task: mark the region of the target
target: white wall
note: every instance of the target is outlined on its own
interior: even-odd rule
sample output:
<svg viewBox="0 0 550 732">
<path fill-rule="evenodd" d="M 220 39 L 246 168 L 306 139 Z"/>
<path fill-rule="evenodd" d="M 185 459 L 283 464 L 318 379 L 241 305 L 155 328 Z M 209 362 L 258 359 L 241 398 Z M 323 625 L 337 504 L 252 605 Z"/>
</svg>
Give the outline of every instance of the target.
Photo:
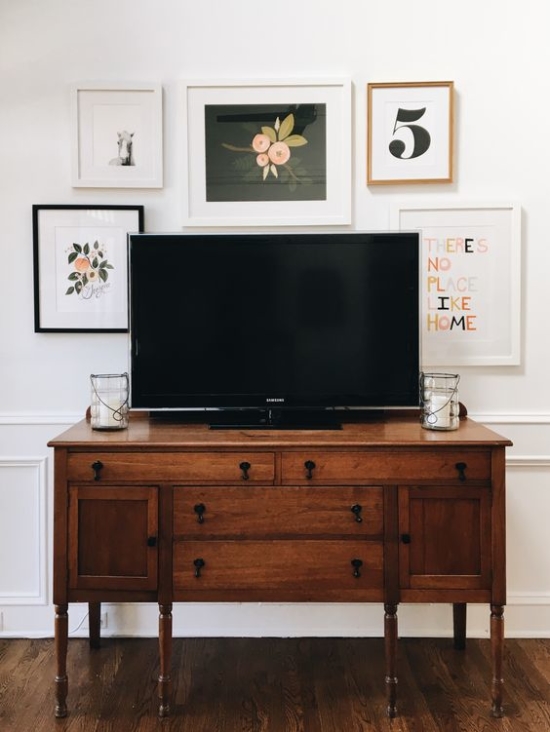
<svg viewBox="0 0 550 732">
<path fill-rule="evenodd" d="M 241 79 L 350 77 L 354 88 L 354 229 L 388 228 L 390 206 L 405 202 L 518 202 L 523 209 L 522 363 L 520 367 L 461 368 L 461 398 L 471 414 L 516 441 L 508 460 L 508 635 L 550 635 L 550 553 L 547 547 L 546 517 L 550 512 L 550 413 L 548 311 L 549 240 L 547 222 L 548 199 L 547 82 L 550 53 L 541 3 L 520 3 L 503 0 L 466 1 L 453 8 L 437 0 L 416 1 L 305 0 L 268 5 L 249 0 L 217 1 L 151 0 L 0 0 L 0 635 L 52 635 L 51 578 L 52 468 L 46 441 L 82 416 L 89 401 L 88 375 L 126 369 L 126 337 L 119 334 L 34 334 L 31 204 L 144 204 L 147 231 L 172 231 L 180 229 L 182 183 L 178 82 L 183 79 Z M 70 182 L 71 123 L 69 87 L 83 81 L 156 82 L 164 88 L 164 146 L 165 184 L 163 190 L 73 189 Z M 367 82 L 453 80 L 456 88 L 456 173 L 453 185 L 365 186 Z M 381 634 L 382 618 L 380 607 L 338 606 L 190 606 L 176 608 L 175 632 L 194 634 Z M 401 607 L 401 634 L 448 634 L 451 625 L 448 607 Z M 107 632 L 134 634 L 156 632 L 156 608 L 108 607 Z M 484 636 L 488 630 L 488 609 L 482 606 L 471 610 L 471 633 Z M 75 633 L 86 608 L 71 608 L 71 627 Z"/>
</svg>

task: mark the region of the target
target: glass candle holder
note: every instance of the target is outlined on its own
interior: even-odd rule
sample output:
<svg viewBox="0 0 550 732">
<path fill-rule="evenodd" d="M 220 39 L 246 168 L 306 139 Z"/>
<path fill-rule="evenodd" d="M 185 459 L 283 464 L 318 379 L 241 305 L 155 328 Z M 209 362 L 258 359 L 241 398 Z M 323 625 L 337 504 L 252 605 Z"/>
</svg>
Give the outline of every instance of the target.
<svg viewBox="0 0 550 732">
<path fill-rule="evenodd" d="M 421 423 L 423 428 L 437 430 L 456 430 L 459 426 L 459 413 L 458 386 L 460 379 L 459 374 L 441 373 L 421 373 L 420 380 Z"/>
<path fill-rule="evenodd" d="M 127 372 L 120 374 L 94 374 L 90 375 L 91 387 L 91 423 L 92 429 L 103 430 L 116 430 L 128 427 L 128 411 L 129 381 Z"/>
</svg>

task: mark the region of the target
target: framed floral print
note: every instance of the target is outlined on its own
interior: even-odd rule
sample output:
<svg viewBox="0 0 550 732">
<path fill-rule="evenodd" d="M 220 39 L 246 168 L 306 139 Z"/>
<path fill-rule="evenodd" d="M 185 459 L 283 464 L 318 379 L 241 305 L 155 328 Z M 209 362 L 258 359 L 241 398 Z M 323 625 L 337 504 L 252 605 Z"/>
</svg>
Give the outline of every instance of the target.
<svg viewBox="0 0 550 732">
<path fill-rule="evenodd" d="M 34 299 L 35 332 L 94 332 L 98 331 L 123 332 L 128 331 L 128 286 L 127 233 L 144 231 L 144 206 L 125 206 L 33 205 Z"/>
<path fill-rule="evenodd" d="M 183 85 L 183 117 L 186 188 L 184 196 L 184 226 L 255 226 L 334 225 L 351 223 L 351 83 L 347 80 L 337 79 L 318 82 L 271 81 L 251 82 L 188 82 Z"/>
</svg>

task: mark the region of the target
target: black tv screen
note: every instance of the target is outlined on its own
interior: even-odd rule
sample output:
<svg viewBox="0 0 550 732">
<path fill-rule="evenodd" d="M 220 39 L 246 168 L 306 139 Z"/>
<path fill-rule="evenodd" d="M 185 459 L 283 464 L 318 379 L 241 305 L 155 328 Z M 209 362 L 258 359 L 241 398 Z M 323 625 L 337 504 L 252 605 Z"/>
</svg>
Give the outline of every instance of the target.
<svg viewBox="0 0 550 732">
<path fill-rule="evenodd" d="M 332 410 L 407 408 L 418 407 L 419 345 L 419 234 L 414 232 L 354 233 L 176 234 L 130 234 L 129 239 L 130 326 L 130 407 L 154 411 L 216 410 L 263 414 L 318 413 Z"/>
</svg>

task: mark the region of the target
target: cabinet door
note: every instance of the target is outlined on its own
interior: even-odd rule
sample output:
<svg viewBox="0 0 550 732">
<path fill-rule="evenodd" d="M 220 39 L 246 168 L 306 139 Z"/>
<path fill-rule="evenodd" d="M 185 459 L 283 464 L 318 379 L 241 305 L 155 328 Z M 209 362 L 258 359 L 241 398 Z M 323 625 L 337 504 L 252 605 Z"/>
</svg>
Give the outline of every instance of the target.
<svg viewBox="0 0 550 732">
<path fill-rule="evenodd" d="M 400 584 L 403 600 L 414 599 L 406 590 L 489 590 L 491 586 L 491 538 L 490 487 L 459 488 L 444 486 L 399 487 L 399 539 Z"/>
<path fill-rule="evenodd" d="M 158 492 L 156 487 L 146 486 L 71 486 L 69 498 L 69 584 L 71 589 L 139 590 L 155 590 L 157 586 L 158 545 Z"/>
</svg>

